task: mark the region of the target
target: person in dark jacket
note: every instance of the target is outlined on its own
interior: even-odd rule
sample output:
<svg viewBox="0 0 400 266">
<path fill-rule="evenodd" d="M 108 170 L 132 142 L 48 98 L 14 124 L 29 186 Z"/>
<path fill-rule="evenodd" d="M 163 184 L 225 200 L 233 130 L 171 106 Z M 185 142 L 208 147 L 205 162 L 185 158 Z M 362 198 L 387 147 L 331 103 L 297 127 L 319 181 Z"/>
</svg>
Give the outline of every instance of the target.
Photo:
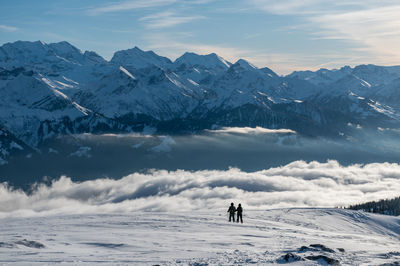
<svg viewBox="0 0 400 266">
<path fill-rule="evenodd" d="M 236 209 L 233 202 L 232 204 L 231 202 L 231 204 L 227 212 L 229 212 L 229 222 L 231 222 L 231 218 L 233 223 L 235 220 L 235 215 Z"/>
<path fill-rule="evenodd" d="M 243 222 L 242 215 L 243 209 L 240 203 L 239 204 L 236 210 L 237 212 L 237 224 L 239 221 L 239 216 L 242 224 Z"/>
</svg>

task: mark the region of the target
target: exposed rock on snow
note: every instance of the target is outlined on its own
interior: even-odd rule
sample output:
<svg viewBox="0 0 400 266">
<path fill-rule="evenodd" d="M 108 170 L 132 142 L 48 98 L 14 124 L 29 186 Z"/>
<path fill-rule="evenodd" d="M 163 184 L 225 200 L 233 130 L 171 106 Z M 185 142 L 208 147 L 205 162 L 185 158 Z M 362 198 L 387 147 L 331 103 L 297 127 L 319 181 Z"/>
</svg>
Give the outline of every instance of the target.
<svg viewBox="0 0 400 266">
<path fill-rule="evenodd" d="M 27 247 L 40 249 L 42 248 L 46 248 L 44 247 L 46 246 L 41 243 L 36 241 L 32 241 L 25 239 L 18 241 L 15 242 L 16 245 L 22 245 Z"/>
<path fill-rule="evenodd" d="M 304 257 L 303 259 L 301 256 L 294 254 L 290 252 L 286 254 L 276 261 L 279 263 L 289 263 L 299 261 L 304 261 Z"/>
<path fill-rule="evenodd" d="M 335 251 L 334 250 L 327 247 L 321 244 L 312 244 L 308 246 L 310 247 L 304 246 L 302 246 L 299 250 L 300 252 L 313 251 L 322 251 L 331 253 L 335 253 Z"/>
<path fill-rule="evenodd" d="M 331 258 L 327 256 L 323 255 L 312 255 L 310 256 L 306 256 L 305 259 L 309 260 L 316 261 L 322 264 L 325 263 L 329 264 L 330 265 L 340 265 L 340 264 L 339 260 Z"/>
</svg>

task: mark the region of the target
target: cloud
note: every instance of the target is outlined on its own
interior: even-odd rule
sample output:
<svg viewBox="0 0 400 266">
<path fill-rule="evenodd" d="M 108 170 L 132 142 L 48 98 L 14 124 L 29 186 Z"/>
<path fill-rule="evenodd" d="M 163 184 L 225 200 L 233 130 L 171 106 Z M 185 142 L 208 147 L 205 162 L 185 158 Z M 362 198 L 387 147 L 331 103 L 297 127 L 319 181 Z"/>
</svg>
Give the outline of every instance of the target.
<svg viewBox="0 0 400 266">
<path fill-rule="evenodd" d="M 320 33 L 320 38 L 336 38 L 350 41 L 360 45 L 356 50 L 367 52 L 379 62 L 385 64 L 398 64 L 400 57 L 398 50 L 398 46 L 400 43 L 400 18 L 398 15 L 400 12 L 400 5 L 375 8 L 346 12 L 338 14 L 328 14 L 314 17 L 311 20 L 326 31 Z"/>
<path fill-rule="evenodd" d="M 294 16 L 306 22 L 301 27 L 309 32 L 312 31 L 311 35 L 318 39 L 339 40 L 347 42 L 351 45 L 347 54 L 352 58 L 349 59 L 358 63 L 373 62 L 386 65 L 391 64 L 398 64 L 400 58 L 400 54 L 397 49 L 400 42 L 400 18 L 398 15 L 400 12 L 400 3 L 397 1 L 389 0 L 379 1 L 375 0 L 361 1 L 348 1 L 342 0 L 329 2 L 320 0 L 290 1 L 286 0 L 280 1 L 264 0 L 249 0 L 248 2 L 259 10 L 269 13 L 283 15 Z M 347 63 L 343 59 L 340 64 Z M 363 58 L 359 58 L 361 53 Z"/>
<path fill-rule="evenodd" d="M 88 14 L 93 15 L 100 15 L 106 13 L 124 11 L 136 9 L 150 8 L 163 6 L 170 5 L 176 2 L 176 0 L 154 0 L 150 1 L 142 0 L 137 0 L 133 1 L 128 1 L 118 2 L 113 4 L 97 7 L 88 9 Z"/>
<path fill-rule="evenodd" d="M 171 27 L 178 25 L 187 23 L 196 20 L 206 18 L 203 16 L 197 16 L 199 15 L 191 16 L 185 16 L 179 15 L 174 12 L 170 11 L 164 11 L 166 12 L 162 12 L 143 17 L 139 20 L 146 23 L 146 27 L 150 29 L 159 29 Z"/>
<path fill-rule="evenodd" d="M 125 0 L 127 1 L 122 1 L 107 5 L 96 7 L 92 7 L 86 10 L 89 15 L 100 15 L 106 13 L 116 12 L 123 11 L 148 8 L 159 7 L 167 6 L 175 4 L 176 7 L 181 8 L 185 8 L 189 6 L 193 6 L 207 4 L 216 0 L 193 0 L 189 1 L 183 0 L 153 0 L 149 1 L 143 0 Z"/>
<path fill-rule="evenodd" d="M 11 32 L 17 31 L 18 29 L 19 28 L 11 26 L 5 25 L 0 25 L 0 31 Z"/>
<path fill-rule="evenodd" d="M 227 133 L 248 134 L 275 134 L 279 133 L 284 134 L 290 133 L 291 134 L 296 134 L 296 132 L 292 130 L 288 129 L 270 129 L 259 127 L 252 128 L 250 127 L 223 127 L 223 128 L 215 130 L 207 130 L 208 132 L 217 133 Z"/>
<path fill-rule="evenodd" d="M 235 168 L 224 171 L 211 170 L 199 171 L 176 171 L 154 170 L 147 173 L 134 173 L 117 180 L 107 179 L 98 179 L 81 182 L 73 182 L 69 177 L 62 177 L 49 186 L 37 185 L 30 194 L 7 187 L 4 183 L 0 186 L 0 217 L 82 213 L 104 213 L 142 211 L 179 211 L 208 209 L 222 210 L 232 201 L 237 203 L 241 202 L 245 209 L 265 209 L 287 207 L 329 207 L 340 206 L 398 196 L 400 189 L 400 164 L 378 163 L 343 166 L 336 161 L 328 161 L 324 163 L 314 162 L 296 161 L 283 166 L 255 172 L 245 172 Z"/>
<path fill-rule="evenodd" d="M 382 1 L 374 0 L 357 1 L 339 0 L 335 1 L 311 0 L 305 0 L 301 1 L 295 0 L 283 0 L 279 1 L 269 0 L 247 0 L 248 3 L 259 10 L 262 10 L 270 13 L 284 15 L 302 15 L 307 16 L 311 15 L 332 14 L 341 14 L 347 11 L 366 10 L 377 8 L 384 6 L 388 6 L 399 5 L 398 1 L 392 0 L 380 0 Z"/>
<path fill-rule="evenodd" d="M 305 14 L 314 13 L 316 7 L 320 6 L 320 0 L 305 0 L 301 1 L 285 0 L 278 1 L 268 0 L 249 0 L 249 2 L 262 10 L 272 13 L 283 15 L 288 14 L 299 14 L 297 13 Z"/>
</svg>

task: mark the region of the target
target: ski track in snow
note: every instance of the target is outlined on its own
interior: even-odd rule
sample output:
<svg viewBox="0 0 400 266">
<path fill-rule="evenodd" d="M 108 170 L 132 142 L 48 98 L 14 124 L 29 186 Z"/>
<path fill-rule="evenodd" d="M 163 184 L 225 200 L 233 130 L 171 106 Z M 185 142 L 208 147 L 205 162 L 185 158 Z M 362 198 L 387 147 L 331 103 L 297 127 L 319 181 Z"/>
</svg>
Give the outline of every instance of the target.
<svg viewBox="0 0 400 266">
<path fill-rule="evenodd" d="M 225 209 L 217 210 L 170 213 L 164 212 L 140 212 L 128 214 L 105 214 L 65 215 L 23 218 L 2 218 L 0 225 L 0 264 L 25 265 L 44 265 L 63 262 L 69 265 L 83 264 L 90 265 L 95 264 L 176 265 L 205 265 L 276 264 L 286 262 L 281 260 L 282 256 L 291 253 L 306 260 L 294 262 L 290 265 L 326 265 L 326 261 L 320 259 L 315 261 L 304 258 L 322 255 L 339 262 L 343 265 L 379 265 L 385 263 L 392 263 L 400 261 L 400 217 L 383 216 L 355 211 L 336 209 L 303 209 L 280 209 L 261 211 L 244 211 L 244 224 L 228 223 Z M 311 247 L 314 244 L 324 245 Z"/>
</svg>

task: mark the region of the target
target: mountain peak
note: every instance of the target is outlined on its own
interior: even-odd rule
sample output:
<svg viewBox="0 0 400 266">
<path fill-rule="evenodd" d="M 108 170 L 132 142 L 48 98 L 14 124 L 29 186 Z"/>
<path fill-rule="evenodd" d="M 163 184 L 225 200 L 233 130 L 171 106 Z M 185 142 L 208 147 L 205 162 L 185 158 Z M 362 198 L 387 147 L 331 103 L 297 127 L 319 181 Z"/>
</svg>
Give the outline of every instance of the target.
<svg viewBox="0 0 400 266">
<path fill-rule="evenodd" d="M 125 66 L 130 66 L 136 68 L 144 68 L 150 66 L 156 66 L 162 68 L 166 67 L 173 63 L 168 58 L 157 55 L 154 51 L 142 51 L 139 47 L 135 46 L 134 48 L 119 51 L 115 52 L 110 62 L 112 63 L 119 64 Z"/>
<path fill-rule="evenodd" d="M 83 54 L 82 51 L 66 41 L 62 41 L 57 43 L 52 43 L 48 45 L 57 55 L 66 59 L 73 62 L 77 62 L 81 63 Z"/>
<path fill-rule="evenodd" d="M 6 43 L 2 46 L 3 48 L 8 49 L 12 48 L 15 49 L 27 49 L 31 50 L 43 48 L 48 46 L 47 45 L 45 42 L 39 40 L 37 41 L 24 41 L 18 40 L 18 41 Z"/>
<path fill-rule="evenodd" d="M 265 68 L 260 68 L 259 70 L 271 77 L 278 77 L 278 76 L 274 71 L 267 67 L 263 67 Z"/>
<path fill-rule="evenodd" d="M 240 67 L 246 70 L 251 71 L 259 69 L 247 61 L 243 59 L 239 59 L 236 63 L 231 66 L 235 68 Z"/>
<path fill-rule="evenodd" d="M 214 53 L 209 54 L 205 55 L 201 55 L 191 52 L 186 52 L 180 57 L 175 60 L 174 64 L 178 65 L 185 64 L 189 66 L 201 66 L 205 68 L 213 68 L 217 67 L 225 69 L 230 68 L 228 67 L 232 64 L 225 60 L 221 57 Z"/>
<path fill-rule="evenodd" d="M 134 50 L 142 52 L 146 52 L 145 51 L 141 49 L 137 46 L 135 44 L 134 48 L 131 49 Z M 129 48 L 128 50 L 130 50 Z"/>
<path fill-rule="evenodd" d="M 5 44 L 0 47 L 0 65 L 4 67 L 12 66 L 17 67 L 26 65 L 27 62 L 33 63 L 37 63 L 44 58 L 50 54 L 55 54 L 51 50 L 47 44 L 41 41 L 33 41 L 35 42 L 27 41 L 18 41 L 14 42 Z"/>
<path fill-rule="evenodd" d="M 85 51 L 83 55 L 85 59 L 91 62 L 96 63 L 106 63 L 107 61 L 102 57 L 95 52 L 93 51 Z"/>
<path fill-rule="evenodd" d="M 65 41 L 60 41 L 62 42 L 52 43 L 48 45 L 48 46 L 54 49 L 65 52 L 76 52 L 82 54 L 82 51 L 71 44 L 69 42 Z"/>
</svg>

